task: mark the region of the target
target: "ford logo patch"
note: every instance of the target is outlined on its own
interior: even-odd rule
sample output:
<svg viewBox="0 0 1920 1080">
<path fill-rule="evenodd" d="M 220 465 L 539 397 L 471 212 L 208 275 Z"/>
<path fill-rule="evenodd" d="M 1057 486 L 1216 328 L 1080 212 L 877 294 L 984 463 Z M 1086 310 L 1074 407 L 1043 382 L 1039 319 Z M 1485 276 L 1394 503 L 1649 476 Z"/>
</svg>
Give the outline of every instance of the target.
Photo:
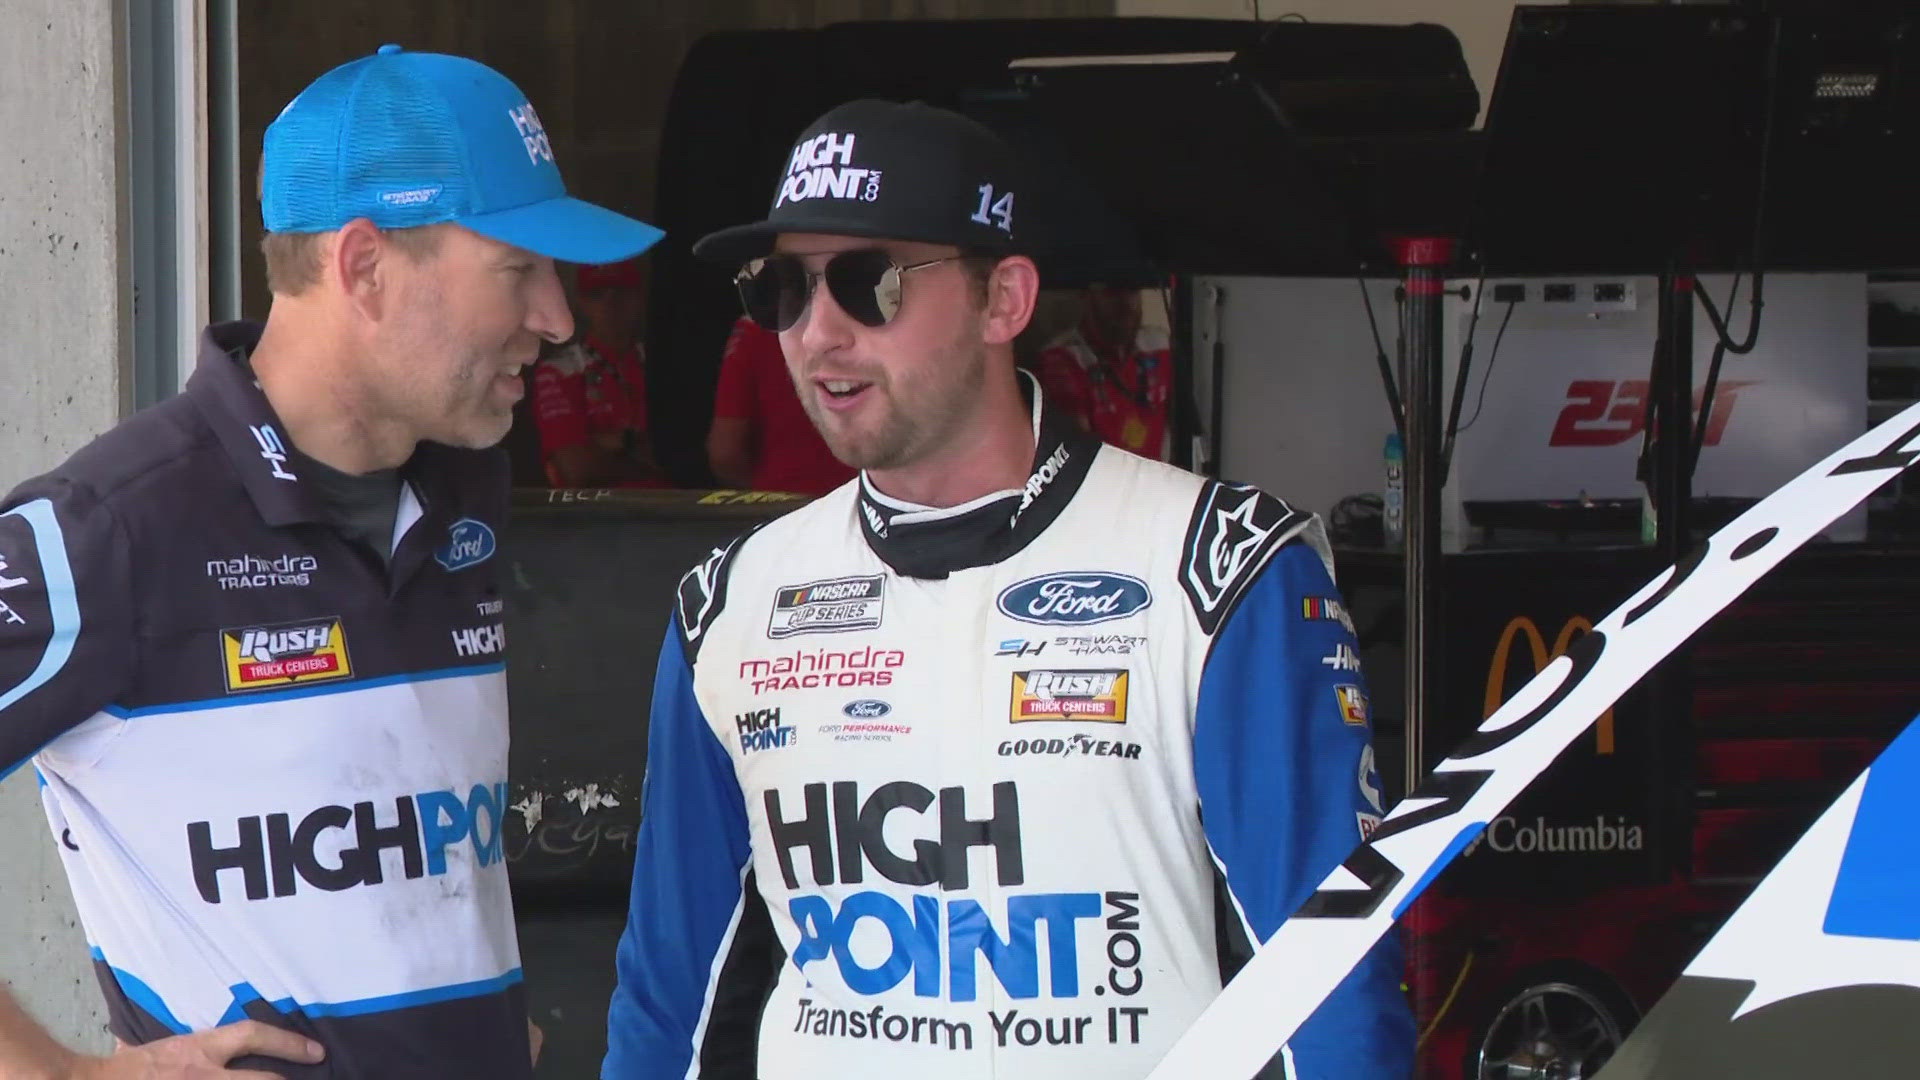
<svg viewBox="0 0 1920 1080">
<path fill-rule="evenodd" d="M 878 700 L 864 699 L 851 702 L 844 706 L 843 713 L 850 718 L 859 719 L 873 719 L 886 716 L 891 712 L 891 707 L 888 703 Z"/>
<path fill-rule="evenodd" d="M 1145 609 L 1153 600 L 1145 581 L 1127 575 L 1105 572 L 1082 573 L 1057 573 L 1028 579 L 1008 587 L 998 595 L 997 606 L 1002 613 L 1019 621 L 1038 624 L 1091 624 L 1123 618 Z"/>
<path fill-rule="evenodd" d="M 460 571 L 483 563 L 494 555 L 497 546 L 494 531 L 483 522 L 464 517 L 450 527 L 448 541 L 434 555 L 435 560 L 447 571 Z"/>
</svg>

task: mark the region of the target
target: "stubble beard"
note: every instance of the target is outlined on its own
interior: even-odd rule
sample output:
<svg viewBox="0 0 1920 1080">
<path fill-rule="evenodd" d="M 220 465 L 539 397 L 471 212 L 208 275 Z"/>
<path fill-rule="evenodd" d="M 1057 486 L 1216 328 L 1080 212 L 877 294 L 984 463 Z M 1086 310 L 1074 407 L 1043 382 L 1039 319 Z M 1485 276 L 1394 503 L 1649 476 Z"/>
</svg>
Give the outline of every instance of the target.
<svg viewBox="0 0 1920 1080">
<path fill-rule="evenodd" d="M 837 460 L 855 469 L 886 471 L 909 466 L 947 447 L 984 390 L 987 354 L 983 345 L 961 341 L 953 342 L 934 363 L 934 375 L 918 388 L 910 388 L 907 402 L 892 392 L 894 386 L 877 383 L 867 392 L 884 396 L 884 413 L 873 428 L 855 433 L 822 407 L 811 387 L 801 390 L 803 408 Z"/>
</svg>

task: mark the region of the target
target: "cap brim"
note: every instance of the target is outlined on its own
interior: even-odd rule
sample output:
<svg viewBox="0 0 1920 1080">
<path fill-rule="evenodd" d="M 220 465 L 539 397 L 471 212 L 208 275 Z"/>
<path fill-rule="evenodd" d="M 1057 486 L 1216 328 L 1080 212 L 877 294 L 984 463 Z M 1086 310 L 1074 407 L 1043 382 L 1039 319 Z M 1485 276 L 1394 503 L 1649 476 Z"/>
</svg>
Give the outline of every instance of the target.
<svg viewBox="0 0 1920 1080">
<path fill-rule="evenodd" d="M 695 243 L 692 250 L 696 257 L 711 262 L 736 265 L 770 254 L 778 237 L 783 234 L 798 233 L 955 245 L 954 238 L 923 234 L 917 235 L 911 230 L 875 226 L 871 224 L 824 216 L 814 220 L 792 219 L 777 222 L 763 221 L 726 228 L 706 235 Z M 1015 251 L 1010 244 L 996 250 Z"/>
<path fill-rule="evenodd" d="M 740 264 L 769 254 L 782 228 L 763 221 L 722 229 L 704 236 L 694 244 L 692 251 L 696 257 L 705 261 L 724 264 Z"/>
<path fill-rule="evenodd" d="M 516 208 L 457 219 L 457 223 L 475 232 L 559 261 L 597 265 L 618 262 L 644 253 L 664 236 L 662 229 L 568 195 Z"/>
</svg>

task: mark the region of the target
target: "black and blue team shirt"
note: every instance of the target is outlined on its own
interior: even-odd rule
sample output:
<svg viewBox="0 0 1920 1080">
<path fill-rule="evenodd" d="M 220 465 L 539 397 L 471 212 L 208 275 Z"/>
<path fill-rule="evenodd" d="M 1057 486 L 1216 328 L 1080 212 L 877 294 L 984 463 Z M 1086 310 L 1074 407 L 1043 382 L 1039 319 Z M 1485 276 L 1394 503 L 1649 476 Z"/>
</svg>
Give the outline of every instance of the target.
<svg viewBox="0 0 1920 1080">
<path fill-rule="evenodd" d="M 606 1080 L 790 1080 L 834 1076 L 969 1080 L 1125 1080 L 1144 1076 L 1236 971 L 1378 822 L 1382 809 L 1357 648 L 1318 520 L 1251 488 L 1219 484 L 1099 444 L 1035 403 L 1035 470 L 1024 488 L 940 512 L 896 503 L 858 480 L 720 550 L 685 578 L 657 675 L 629 925 L 619 948 Z M 1409 1076 L 1414 1045 L 1397 938 L 1389 934 L 1262 1074 L 1326 1080 Z"/>
<path fill-rule="evenodd" d="M 404 471 L 389 565 L 327 523 L 299 474 L 304 466 L 241 360 L 259 337 L 256 324 L 211 327 L 186 392 L 127 420 L 50 473 L 22 484 L 0 503 L 0 774 L 31 760 L 118 1036 L 135 1044 L 250 1017 L 299 1031 L 325 1044 L 329 1059 L 313 1069 L 260 1063 L 290 1077 L 522 1078 L 530 1075 L 524 997 L 502 845 L 508 741 L 497 533 L 506 515 L 507 468 L 501 455 L 424 444 Z"/>
</svg>

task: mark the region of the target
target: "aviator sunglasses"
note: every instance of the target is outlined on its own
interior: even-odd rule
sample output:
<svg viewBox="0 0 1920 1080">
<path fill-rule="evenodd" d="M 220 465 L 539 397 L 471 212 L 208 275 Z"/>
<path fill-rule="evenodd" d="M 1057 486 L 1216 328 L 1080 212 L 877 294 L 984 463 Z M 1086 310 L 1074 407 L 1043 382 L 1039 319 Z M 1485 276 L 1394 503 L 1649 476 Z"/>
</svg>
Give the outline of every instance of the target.
<svg viewBox="0 0 1920 1080">
<path fill-rule="evenodd" d="M 756 324 L 772 332 L 782 332 L 792 327 L 804 314 L 817 284 L 823 278 L 836 305 L 865 327 L 882 327 L 896 316 L 902 303 L 902 275 L 916 270 L 965 259 L 967 255 L 950 256 L 907 265 L 896 264 L 886 252 L 878 249 L 858 249 L 835 254 L 820 271 L 809 271 L 799 256 L 782 254 L 751 260 L 734 278 L 745 311 Z"/>
</svg>

